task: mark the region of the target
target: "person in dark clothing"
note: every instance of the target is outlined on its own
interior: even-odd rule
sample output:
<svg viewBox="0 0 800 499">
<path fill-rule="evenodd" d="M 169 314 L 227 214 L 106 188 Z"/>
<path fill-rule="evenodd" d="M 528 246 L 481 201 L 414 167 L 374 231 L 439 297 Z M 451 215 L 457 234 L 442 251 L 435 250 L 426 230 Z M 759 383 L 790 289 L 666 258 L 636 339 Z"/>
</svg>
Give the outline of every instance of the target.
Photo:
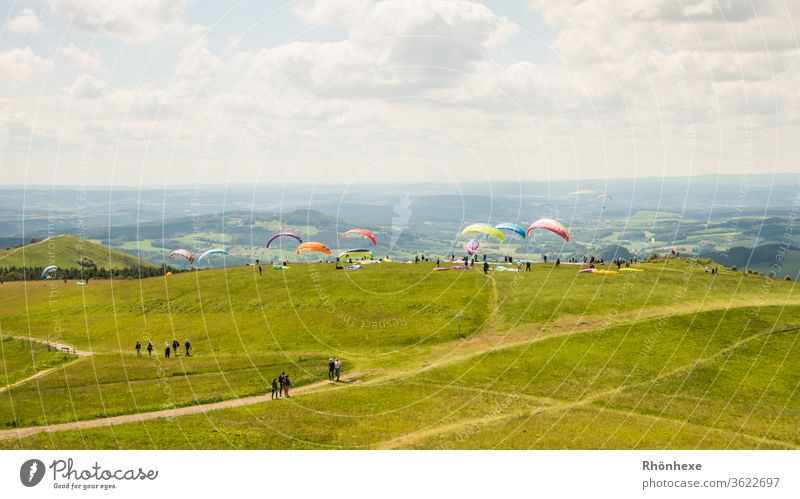
<svg viewBox="0 0 800 499">
<path fill-rule="evenodd" d="M 165 342 L 165 358 L 169 358 L 170 356 L 170 346 L 168 342 Z"/>
<path fill-rule="evenodd" d="M 483 270 L 484 274 L 488 274 L 489 266 L 488 262 L 484 261 L 483 266 Z"/>
<path fill-rule="evenodd" d="M 146 348 L 148 352 L 149 357 L 152 357 L 153 345 L 151 341 L 148 341 L 147 347 Z"/>
<path fill-rule="evenodd" d="M 259 265 L 258 267 L 259 275 L 262 275 L 262 267 Z"/>
<path fill-rule="evenodd" d="M 135 349 L 137 357 L 141 357 L 141 343 L 137 340 L 135 345 Z"/>
<path fill-rule="evenodd" d="M 560 265 L 560 257 L 557 257 L 556 264 L 555 262 L 555 267 L 559 267 Z"/>
<path fill-rule="evenodd" d="M 256 265 L 259 265 L 260 267 L 260 259 L 256 259 Z"/>
<path fill-rule="evenodd" d="M 173 339 L 172 346 L 173 351 L 173 355 L 177 357 L 178 355 L 178 353 L 177 352 L 180 346 L 180 344 L 177 339 Z"/>
<path fill-rule="evenodd" d="M 545 263 L 546 265 L 547 261 L 547 255 L 543 255 L 543 263 Z"/>
<path fill-rule="evenodd" d="M 440 267 L 440 261 L 439 257 L 437 257 L 436 262 L 436 266 L 437 268 Z"/>
<path fill-rule="evenodd" d="M 621 259 L 617 259 L 616 264 L 618 268 L 618 271 L 621 267 L 622 262 Z"/>
<path fill-rule="evenodd" d="M 531 264 L 529 261 L 527 262 L 526 263 L 525 271 L 530 271 L 531 269 Z"/>
<path fill-rule="evenodd" d="M 188 357 L 190 356 L 190 352 L 191 346 L 189 339 L 188 338 L 185 340 L 184 347 L 185 345 L 186 356 Z"/>
<path fill-rule="evenodd" d="M 280 394 L 278 390 L 278 385 L 277 381 L 274 377 L 271 383 L 271 400 L 275 400 L 280 398 Z"/>
<path fill-rule="evenodd" d="M 284 372 L 283 372 L 279 375 L 278 379 L 279 387 L 279 393 L 283 393 L 283 390 L 285 378 L 286 377 Z"/>
<path fill-rule="evenodd" d="M 291 383 L 288 375 L 286 375 L 285 377 L 284 375 L 283 387 L 283 391 L 286 398 L 289 398 L 289 388 L 291 387 Z"/>
<path fill-rule="evenodd" d="M 328 359 L 328 379 L 332 381 L 333 381 L 334 377 L 334 371 L 335 363 L 333 358 L 332 357 Z"/>
</svg>

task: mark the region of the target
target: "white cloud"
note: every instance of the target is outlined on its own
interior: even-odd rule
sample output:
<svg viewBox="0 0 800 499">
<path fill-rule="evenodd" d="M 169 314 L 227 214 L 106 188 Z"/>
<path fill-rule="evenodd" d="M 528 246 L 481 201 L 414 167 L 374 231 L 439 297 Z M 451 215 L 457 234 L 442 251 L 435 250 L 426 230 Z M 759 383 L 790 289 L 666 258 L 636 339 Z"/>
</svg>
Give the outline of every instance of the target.
<svg viewBox="0 0 800 499">
<path fill-rule="evenodd" d="M 101 97 L 105 87 L 105 83 L 92 75 L 83 75 L 78 77 L 72 86 L 70 87 L 69 92 L 75 97 L 81 99 L 95 99 Z"/>
<path fill-rule="evenodd" d="M 159 40 L 166 41 L 176 41 L 183 43 L 199 38 L 204 33 L 204 27 L 197 25 L 187 25 L 181 16 L 186 0 L 94 0 L 89 2 L 82 0 L 52 0 L 51 9 L 56 13 L 64 17 L 75 27 L 86 32 L 114 37 L 130 43 L 140 44 L 151 43 Z"/>
<path fill-rule="evenodd" d="M 93 52 L 85 51 L 80 48 L 75 44 L 69 44 L 58 49 L 58 54 L 66 59 L 72 64 L 76 66 L 79 71 L 85 71 L 102 74 L 106 72 L 107 68 L 105 63 L 101 57 Z"/>
<path fill-rule="evenodd" d="M 0 52 L 0 77 L 5 84 L 30 80 L 33 76 L 44 73 L 52 68 L 52 62 L 36 55 L 29 46 L 23 49 L 15 48 L 5 52 Z"/>
<path fill-rule="evenodd" d="M 17 16 L 8 22 L 8 27 L 12 32 L 30 35 L 38 33 L 42 31 L 43 27 L 36 13 L 31 8 L 23 8 Z"/>
</svg>

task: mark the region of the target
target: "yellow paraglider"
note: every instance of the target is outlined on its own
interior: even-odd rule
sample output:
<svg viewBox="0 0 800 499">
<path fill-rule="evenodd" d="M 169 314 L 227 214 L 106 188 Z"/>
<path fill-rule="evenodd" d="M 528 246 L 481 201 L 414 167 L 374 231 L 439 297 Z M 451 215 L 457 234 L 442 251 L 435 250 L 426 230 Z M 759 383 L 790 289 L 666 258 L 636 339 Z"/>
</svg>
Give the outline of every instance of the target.
<svg viewBox="0 0 800 499">
<path fill-rule="evenodd" d="M 462 234 L 475 233 L 481 233 L 493 237 L 497 238 L 501 242 L 505 240 L 505 235 L 498 229 L 490 225 L 486 224 L 472 224 L 465 228 L 462 232 Z"/>
</svg>

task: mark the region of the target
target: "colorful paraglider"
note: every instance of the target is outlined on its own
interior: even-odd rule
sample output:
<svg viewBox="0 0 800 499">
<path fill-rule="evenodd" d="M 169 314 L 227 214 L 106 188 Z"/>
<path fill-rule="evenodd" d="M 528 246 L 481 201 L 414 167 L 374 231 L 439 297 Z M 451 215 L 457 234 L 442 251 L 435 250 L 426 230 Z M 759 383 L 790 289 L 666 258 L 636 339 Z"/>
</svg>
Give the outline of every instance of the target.
<svg viewBox="0 0 800 499">
<path fill-rule="evenodd" d="M 281 232 L 274 235 L 270 238 L 266 244 L 266 247 L 269 248 L 271 243 L 277 239 L 283 237 L 289 237 L 293 238 L 297 240 L 299 244 L 303 242 L 301 236 L 295 233 L 287 232 Z"/>
<path fill-rule="evenodd" d="M 377 244 L 376 238 L 371 232 L 364 229 L 354 228 L 356 229 L 351 229 L 343 233 L 340 237 L 340 240 L 350 235 L 360 235 L 370 240 L 374 246 Z"/>
<path fill-rule="evenodd" d="M 496 229 L 508 231 L 515 233 L 522 238 L 526 238 L 526 233 L 524 228 L 518 225 L 511 223 L 502 223 L 495 226 Z"/>
<path fill-rule="evenodd" d="M 328 247 L 321 243 L 317 242 L 306 242 L 299 245 L 296 250 L 296 255 L 304 251 L 313 251 L 325 253 L 326 255 L 330 255 L 331 251 Z"/>
<path fill-rule="evenodd" d="M 44 268 L 43 271 L 41 275 L 42 279 L 50 279 L 51 277 L 51 273 L 61 269 L 57 266 L 55 265 L 51 265 Z"/>
<path fill-rule="evenodd" d="M 570 237 L 568 229 L 564 225 L 557 221 L 548 218 L 544 218 L 533 222 L 527 231 L 528 236 L 529 234 L 536 229 L 545 229 L 561 237 L 566 241 L 570 241 Z"/>
<path fill-rule="evenodd" d="M 190 264 L 194 262 L 194 258 L 193 254 L 189 251 L 184 249 L 179 249 L 172 252 L 168 255 L 168 258 L 171 262 L 174 256 L 180 256 L 184 258 Z"/>
<path fill-rule="evenodd" d="M 229 254 L 226 250 L 222 249 L 210 249 L 202 254 L 197 260 L 198 265 L 205 257 L 206 257 L 213 254 L 230 255 Z"/>
<path fill-rule="evenodd" d="M 496 237 L 500 242 L 504 241 L 505 237 L 503 233 L 498 229 L 490 225 L 486 224 L 472 224 L 465 228 L 462 232 L 462 234 L 477 233 L 481 233 L 487 236 Z"/>
<path fill-rule="evenodd" d="M 341 252 L 337 258 L 340 261 L 345 260 L 358 259 L 360 260 L 367 259 L 371 260 L 373 258 L 373 254 L 370 250 L 366 249 L 352 249 Z"/>
</svg>

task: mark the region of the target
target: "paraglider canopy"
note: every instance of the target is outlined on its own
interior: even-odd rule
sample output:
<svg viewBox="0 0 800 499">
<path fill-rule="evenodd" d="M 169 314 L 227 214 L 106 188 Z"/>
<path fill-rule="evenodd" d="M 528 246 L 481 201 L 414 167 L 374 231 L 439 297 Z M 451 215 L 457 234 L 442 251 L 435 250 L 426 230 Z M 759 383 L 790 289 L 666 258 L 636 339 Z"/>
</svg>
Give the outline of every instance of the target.
<svg viewBox="0 0 800 499">
<path fill-rule="evenodd" d="M 194 262 L 194 258 L 193 254 L 189 251 L 184 249 L 179 249 L 172 252 L 168 255 L 168 260 L 172 260 L 174 256 L 180 256 L 187 260 L 190 264 Z"/>
<path fill-rule="evenodd" d="M 42 279 L 49 279 L 50 277 L 50 273 L 60 269 L 61 268 L 55 265 L 49 265 L 51 266 L 47 266 L 43 271 L 41 275 Z"/>
<path fill-rule="evenodd" d="M 266 244 L 266 247 L 269 248 L 271 243 L 275 240 L 281 237 L 290 237 L 296 239 L 298 243 L 302 243 L 302 239 L 301 236 L 295 233 L 287 232 L 281 232 L 274 235 L 270 238 Z"/>
<path fill-rule="evenodd" d="M 509 231 L 517 234 L 522 238 L 526 238 L 526 233 L 524 228 L 518 225 L 511 223 L 502 223 L 495 226 L 496 229 Z"/>
<path fill-rule="evenodd" d="M 356 228 L 355 229 L 351 229 L 343 233 L 340 237 L 341 240 L 347 236 L 355 234 L 356 235 L 360 235 L 370 240 L 374 246 L 376 243 L 376 238 L 371 232 L 364 229 Z"/>
<path fill-rule="evenodd" d="M 503 233 L 499 230 L 491 225 L 478 223 L 470 225 L 463 230 L 461 234 L 476 233 L 481 233 L 496 238 L 500 241 L 504 241 L 505 237 Z"/>
<path fill-rule="evenodd" d="M 351 249 L 343 252 L 338 255 L 337 260 L 341 261 L 342 260 L 354 258 L 361 259 L 373 259 L 373 253 L 368 249 Z"/>
<path fill-rule="evenodd" d="M 229 254 L 226 250 L 222 249 L 210 249 L 202 254 L 197 260 L 199 264 L 205 257 L 209 255 L 216 254 L 229 255 Z"/>
<path fill-rule="evenodd" d="M 315 251 L 325 253 L 326 255 L 330 255 L 331 251 L 328 247 L 321 243 L 317 242 L 307 242 L 299 245 L 296 250 L 296 255 L 304 251 Z"/>
<path fill-rule="evenodd" d="M 600 193 L 597 197 L 597 199 L 602 199 L 614 200 L 613 196 L 607 192 L 602 192 L 604 193 Z"/>
<path fill-rule="evenodd" d="M 544 229 L 554 233 L 561 237 L 566 241 L 570 241 L 570 237 L 568 229 L 561 223 L 552 219 L 544 218 L 533 222 L 527 231 L 528 236 L 534 229 Z"/>
</svg>

